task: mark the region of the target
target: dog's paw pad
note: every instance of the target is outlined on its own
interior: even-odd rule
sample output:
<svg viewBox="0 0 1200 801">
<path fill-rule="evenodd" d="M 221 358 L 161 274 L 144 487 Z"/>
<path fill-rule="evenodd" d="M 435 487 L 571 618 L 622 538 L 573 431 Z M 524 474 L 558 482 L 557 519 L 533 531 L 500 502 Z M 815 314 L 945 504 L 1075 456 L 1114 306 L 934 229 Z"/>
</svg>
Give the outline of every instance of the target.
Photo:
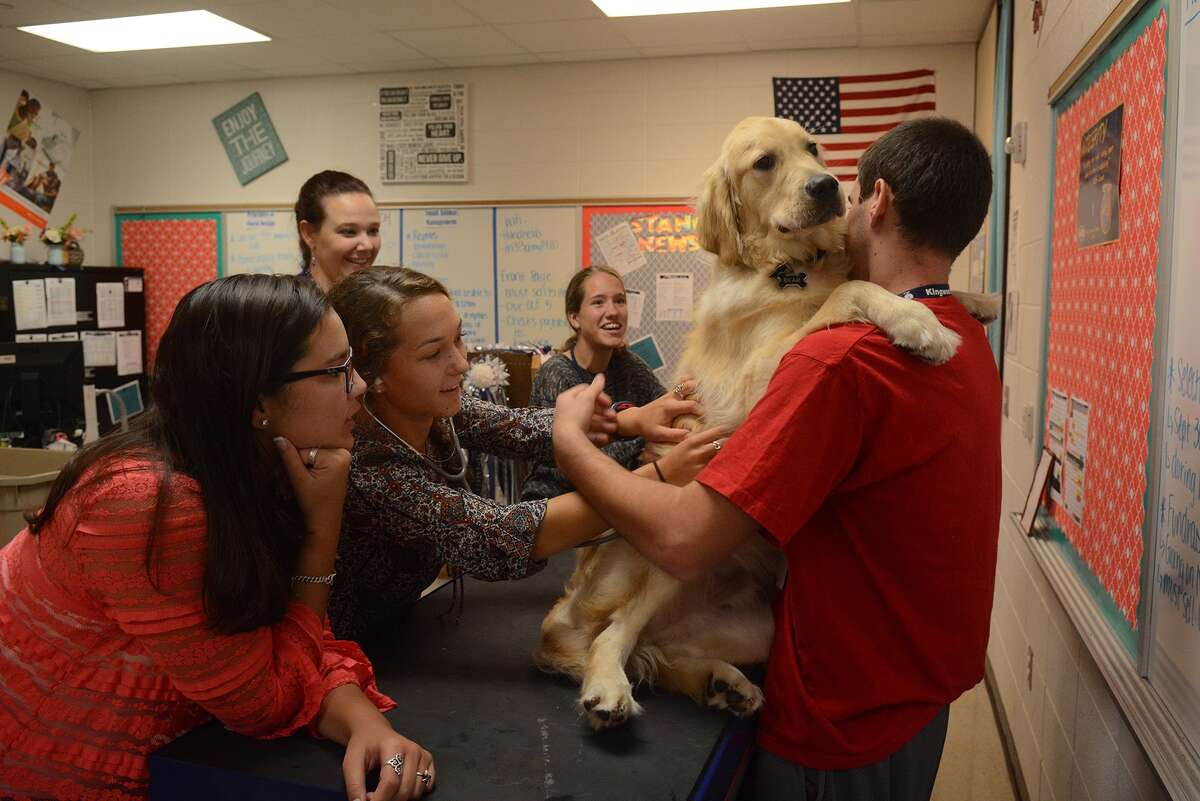
<svg viewBox="0 0 1200 801">
<path fill-rule="evenodd" d="M 720 709 L 727 709 L 738 717 L 748 717 L 760 709 L 763 702 L 763 695 L 760 689 L 734 668 L 730 668 L 732 674 L 722 677 L 714 673 L 710 678 L 706 692 L 706 702 L 708 706 Z"/>
<path fill-rule="evenodd" d="M 606 692 L 594 693 L 585 693 L 581 699 L 580 704 L 585 718 L 595 731 L 619 726 L 641 713 L 641 706 L 633 699 L 630 687 L 621 688 L 615 687 Z"/>
</svg>

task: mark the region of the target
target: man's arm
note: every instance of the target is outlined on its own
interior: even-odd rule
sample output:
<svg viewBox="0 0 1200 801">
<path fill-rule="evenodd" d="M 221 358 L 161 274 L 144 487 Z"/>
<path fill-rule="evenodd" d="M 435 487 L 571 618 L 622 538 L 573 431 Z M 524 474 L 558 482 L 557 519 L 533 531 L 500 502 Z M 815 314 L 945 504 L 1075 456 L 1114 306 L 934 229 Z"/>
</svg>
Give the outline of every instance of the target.
<svg viewBox="0 0 1200 801">
<path fill-rule="evenodd" d="M 594 447 L 584 434 L 603 384 L 602 374 L 589 386 L 584 384 L 562 393 L 557 401 L 553 436 L 557 463 L 585 498 L 643 556 L 673 576 L 685 580 L 698 577 L 721 562 L 757 531 L 759 524 L 722 496 L 694 481 L 682 487 L 634 476 Z"/>
</svg>

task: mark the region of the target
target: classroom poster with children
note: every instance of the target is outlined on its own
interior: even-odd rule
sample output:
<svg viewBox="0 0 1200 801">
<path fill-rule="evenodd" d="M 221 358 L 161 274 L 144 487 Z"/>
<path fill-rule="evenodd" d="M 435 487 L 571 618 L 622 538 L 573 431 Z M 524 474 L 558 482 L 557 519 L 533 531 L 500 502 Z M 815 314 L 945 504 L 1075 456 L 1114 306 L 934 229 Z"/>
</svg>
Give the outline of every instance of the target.
<svg viewBox="0 0 1200 801">
<path fill-rule="evenodd" d="M 0 204 L 10 209 L 38 228 L 44 228 L 60 193 L 63 180 L 80 132 L 25 89 L 19 93 L 13 112 L 6 125 L 3 143 L 0 147 Z"/>
</svg>

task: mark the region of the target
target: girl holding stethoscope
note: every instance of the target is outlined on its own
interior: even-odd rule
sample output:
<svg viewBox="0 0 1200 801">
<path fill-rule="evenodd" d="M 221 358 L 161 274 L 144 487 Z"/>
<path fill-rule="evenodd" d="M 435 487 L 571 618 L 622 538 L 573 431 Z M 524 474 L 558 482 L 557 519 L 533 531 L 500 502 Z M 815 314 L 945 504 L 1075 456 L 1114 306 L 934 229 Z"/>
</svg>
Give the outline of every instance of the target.
<svg viewBox="0 0 1200 801">
<path fill-rule="evenodd" d="M 329 613 L 336 635 L 361 641 L 393 632 L 402 613 L 437 576 L 443 564 L 485 580 L 520 579 L 540 570 L 547 557 L 596 537 L 609 527 L 576 492 L 543 500 L 505 504 L 470 493 L 463 482 L 462 447 L 500 456 L 552 462 L 553 409 L 511 409 L 462 395 L 461 384 L 468 367 L 459 317 L 444 286 L 431 277 L 405 268 L 373 267 L 346 276 L 328 295 L 346 326 L 355 366 L 369 386 L 359 415 L 338 555 L 338 575 L 330 598 Z M 668 426 L 679 415 L 697 413 L 697 404 L 669 393 L 650 405 L 615 413 L 599 406 L 592 425 L 595 438 L 602 441 L 610 434 L 681 443 L 658 462 L 638 469 L 648 478 L 686 483 L 713 456 L 717 430 L 691 434 Z"/>
</svg>

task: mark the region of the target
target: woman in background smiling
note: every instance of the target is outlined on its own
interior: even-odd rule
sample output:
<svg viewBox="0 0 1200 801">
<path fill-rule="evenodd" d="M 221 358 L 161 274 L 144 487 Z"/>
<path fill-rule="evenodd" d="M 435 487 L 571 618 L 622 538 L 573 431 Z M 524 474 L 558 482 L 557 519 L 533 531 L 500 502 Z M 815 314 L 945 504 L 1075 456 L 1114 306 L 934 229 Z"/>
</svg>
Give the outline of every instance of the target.
<svg viewBox="0 0 1200 801">
<path fill-rule="evenodd" d="M 362 180 L 343 172 L 328 170 L 313 175 L 301 187 L 295 207 L 300 250 L 303 262 L 300 274 L 310 277 L 322 292 L 326 292 L 348 275 L 373 264 L 380 249 L 380 216 L 371 192 Z"/>
</svg>

